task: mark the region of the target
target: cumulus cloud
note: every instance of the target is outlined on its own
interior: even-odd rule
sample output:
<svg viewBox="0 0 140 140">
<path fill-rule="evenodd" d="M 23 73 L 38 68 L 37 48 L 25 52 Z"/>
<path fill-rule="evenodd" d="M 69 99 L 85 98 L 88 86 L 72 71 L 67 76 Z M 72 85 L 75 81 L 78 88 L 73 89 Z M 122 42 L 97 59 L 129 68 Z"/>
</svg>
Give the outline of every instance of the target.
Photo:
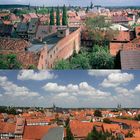
<svg viewBox="0 0 140 140">
<path fill-rule="evenodd" d="M 101 76 L 107 76 L 112 73 L 118 73 L 122 71 L 119 70 L 88 70 L 88 75 L 94 76 L 98 76 L 96 77 Z"/>
<path fill-rule="evenodd" d="M 21 96 L 26 97 L 31 97 L 38 96 L 40 95 L 36 92 L 33 92 L 28 89 L 28 88 L 23 86 L 19 86 L 9 81 L 8 82 L 8 78 L 4 76 L 0 76 L 0 86 L 4 91 L 4 95 L 15 97 Z"/>
<path fill-rule="evenodd" d="M 115 87 L 120 85 L 121 84 L 127 83 L 133 80 L 134 79 L 134 75 L 133 74 L 123 73 L 113 73 L 109 74 L 107 78 L 105 78 L 101 84 L 101 86 L 106 87 Z"/>
<path fill-rule="evenodd" d="M 35 80 L 39 81 L 49 79 L 53 79 L 57 77 L 53 72 L 43 70 L 35 72 L 34 70 L 21 70 L 18 75 L 17 78 L 19 80 Z"/>
<path fill-rule="evenodd" d="M 65 85 L 59 85 L 56 83 L 48 83 L 44 86 L 43 87 L 44 90 L 48 92 L 54 93 L 55 94 L 54 96 L 56 95 L 60 97 L 65 96 L 78 96 L 76 97 L 87 96 L 93 97 L 95 98 L 106 97 L 111 95 L 109 92 L 105 92 L 98 90 L 91 86 L 86 82 L 82 82 L 76 85 L 71 84 Z"/>
<path fill-rule="evenodd" d="M 137 92 L 140 92 L 140 84 L 138 84 L 135 88 L 136 93 Z"/>
</svg>

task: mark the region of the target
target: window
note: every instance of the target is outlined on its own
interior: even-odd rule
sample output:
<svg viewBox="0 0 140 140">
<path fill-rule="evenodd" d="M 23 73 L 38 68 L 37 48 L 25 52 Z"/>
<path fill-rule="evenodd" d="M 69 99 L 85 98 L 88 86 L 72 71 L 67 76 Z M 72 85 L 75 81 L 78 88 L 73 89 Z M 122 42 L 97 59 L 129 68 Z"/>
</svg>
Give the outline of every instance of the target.
<svg viewBox="0 0 140 140">
<path fill-rule="evenodd" d="M 61 32 L 60 30 L 60 34 L 63 34 L 62 30 Z"/>
</svg>

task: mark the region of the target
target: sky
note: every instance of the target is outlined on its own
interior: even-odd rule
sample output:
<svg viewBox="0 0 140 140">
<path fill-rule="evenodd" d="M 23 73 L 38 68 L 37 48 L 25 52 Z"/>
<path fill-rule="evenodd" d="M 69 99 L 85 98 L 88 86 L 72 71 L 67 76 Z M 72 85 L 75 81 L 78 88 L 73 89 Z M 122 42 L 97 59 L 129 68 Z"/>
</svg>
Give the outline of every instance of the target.
<svg viewBox="0 0 140 140">
<path fill-rule="evenodd" d="M 44 5 L 49 6 L 58 6 L 58 5 L 60 6 L 65 4 L 66 5 L 86 6 L 90 4 L 91 1 L 93 1 L 94 6 L 95 5 L 110 6 L 140 6 L 140 0 L 4 0 L 0 0 L 0 4 L 27 4 L 31 3 L 30 4 L 35 6 L 40 5 L 40 6 Z"/>
<path fill-rule="evenodd" d="M 0 105 L 13 106 L 29 106 L 33 107 L 37 106 L 44 107 L 52 107 L 54 103 L 56 106 L 70 108 L 84 107 L 86 108 L 90 107 L 91 108 L 102 107 L 108 108 L 117 107 L 118 104 L 120 104 L 124 107 L 140 107 L 140 71 L 128 70 L 130 71 L 110 70 L 86 70 L 56 71 L 43 71 L 25 70 L 5 71 L 0 70 Z"/>
</svg>

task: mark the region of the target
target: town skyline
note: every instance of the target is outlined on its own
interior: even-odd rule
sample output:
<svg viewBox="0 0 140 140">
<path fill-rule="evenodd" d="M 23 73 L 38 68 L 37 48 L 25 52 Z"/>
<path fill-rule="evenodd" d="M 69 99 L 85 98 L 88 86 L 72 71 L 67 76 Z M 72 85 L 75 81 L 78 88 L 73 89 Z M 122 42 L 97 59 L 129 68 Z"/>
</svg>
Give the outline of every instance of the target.
<svg viewBox="0 0 140 140">
<path fill-rule="evenodd" d="M 117 0 L 119 1 L 111 0 L 105 0 L 107 1 L 101 0 L 93 0 L 95 1 L 91 0 L 90 0 L 87 2 L 86 0 L 86 4 L 88 5 L 85 5 L 85 0 L 70 0 L 72 1 L 66 0 L 58 0 L 57 2 L 54 0 L 47 0 L 49 1 L 43 0 L 39 1 L 35 0 L 33 3 L 31 0 L 10 0 L 4 1 L 6 0 L 1 0 L 0 4 L 27 4 L 25 5 L 29 4 L 33 6 L 43 6 L 41 5 L 50 6 L 59 6 L 57 5 L 61 6 L 65 4 L 66 5 L 81 6 L 85 6 L 89 5 L 92 1 L 95 6 L 96 5 L 109 6 L 140 6 L 140 1 L 138 0 L 132 1 L 134 0 Z"/>
<path fill-rule="evenodd" d="M 101 70 L 95 71 L 97 70 L 79 71 L 43 71 L 23 70 L 21 71 L 0 71 L 0 105 L 19 106 L 33 106 L 52 107 L 53 104 L 60 107 L 73 108 L 79 108 L 83 107 L 88 108 L 92 108 L 96 107 L 103 108 L 101 107 L 108 108 L 114 108 L 118 106 L 116 105 L 121 103 L 122 107 L 126 107 L 131 108 L 140 106 L 139 100 L 140 96 L 139 94 L 140 90 L 139 71 L 124 71 L 116 70 L 112 71 L 106 70 Z"/>
</svg>

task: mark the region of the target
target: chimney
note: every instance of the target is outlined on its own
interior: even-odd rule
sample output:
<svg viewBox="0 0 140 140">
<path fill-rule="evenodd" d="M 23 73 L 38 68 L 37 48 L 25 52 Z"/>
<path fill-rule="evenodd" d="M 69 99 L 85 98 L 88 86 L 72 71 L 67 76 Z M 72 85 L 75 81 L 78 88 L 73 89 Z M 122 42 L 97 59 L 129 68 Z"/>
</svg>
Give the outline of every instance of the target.
<svg viewBox="0 0 140 140">
<path fill-rule="evenodd" d="M 68 36 L 69 34 L 69 28 L 67 27 L 59 27 L 57 30 L 57 37 L 63 38 L 64 37 Z"/>
</svg>

